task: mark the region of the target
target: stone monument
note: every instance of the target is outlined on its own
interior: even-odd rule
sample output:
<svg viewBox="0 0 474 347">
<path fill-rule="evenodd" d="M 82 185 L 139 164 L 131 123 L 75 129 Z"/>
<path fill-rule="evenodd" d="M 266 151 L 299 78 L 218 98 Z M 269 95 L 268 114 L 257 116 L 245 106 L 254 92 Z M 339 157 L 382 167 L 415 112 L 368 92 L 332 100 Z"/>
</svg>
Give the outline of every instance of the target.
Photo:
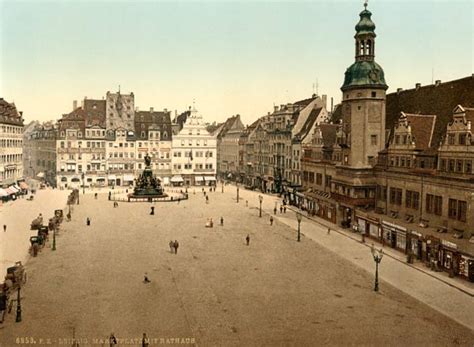
<svg viewBox="0 0 474 347">
<path fill-rule="evenodd" d="M 163 191 L 160 181 L 153 173 L 151 167 L 151 158 L 147 153 L 144 158 L 145 164 L 145 168 L 144 170 L 135 181 L 135 185 L 134 192 L 128 197 L 133 198 L 153 198 L 166 197 L 167 195 Z"/>
</svg>

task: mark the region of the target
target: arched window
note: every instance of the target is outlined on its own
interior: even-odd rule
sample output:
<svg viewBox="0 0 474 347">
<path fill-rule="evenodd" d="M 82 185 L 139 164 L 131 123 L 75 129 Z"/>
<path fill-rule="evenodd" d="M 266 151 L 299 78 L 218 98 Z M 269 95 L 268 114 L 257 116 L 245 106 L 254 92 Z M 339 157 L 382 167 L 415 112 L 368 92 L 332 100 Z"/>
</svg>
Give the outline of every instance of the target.
<svg viewBox="0 0 474 347">
<path fill-rule="evenodd" d="M 166 131 L 164 131 L 163 134 L 163 139 L 167 139 L 168 135 Z"/>
<path fill-rule="evenodd" d="M 364 55 L 364 50 L 365 42 L 363 41 L 361 41 L 359 49 L 359 53 L 360 55 Z"/>
<path fill-rule="evenodd" d="M 369 55 L 373 55 L 372 50 L 372 41 L 370 40 L 368 40 L 366 45 L 367 49 L 366 54 Z"/>
</svg>

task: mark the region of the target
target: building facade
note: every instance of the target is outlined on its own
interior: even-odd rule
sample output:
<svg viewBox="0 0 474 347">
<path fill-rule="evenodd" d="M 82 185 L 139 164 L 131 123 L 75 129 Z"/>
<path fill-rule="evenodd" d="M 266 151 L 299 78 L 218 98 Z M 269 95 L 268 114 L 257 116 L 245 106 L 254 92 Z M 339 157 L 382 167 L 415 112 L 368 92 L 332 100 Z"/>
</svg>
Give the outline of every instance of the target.
<svg viewBox="0 0 474 347">
<path fill-rule="evenodd" d="M 240 118 L 240 115 L 235 115 L 226 120 L 226 121 L 217 135 L 217 175 L 222 178 L 234 180 L 240 181 L 239 166 L 239 143 L 240 137 L 245 128 Z"/>
<path fill-rule="evenodd" d="M 170 181 L 175 185 L 211 185 L 215 184 L 216 178 L 216 167 L 217 143 L 216 136 L 212 136 L 207 130 L 201 115 L 198 114 L 197 110 L 193 107 L 182 128 L 177 135 L 173 136 L 172 143 L 172 170 L 173 176 Z"/>
<path fill-rule="evenodd" d="M 14 103 L 10 103 L 0 97 L 0 186 L 7 186 L 16 183 L 19 179 L 23 178 L 23 132 L 24 122 L 22 117 L 22 113 L 18 111 Z"/>
</svg>

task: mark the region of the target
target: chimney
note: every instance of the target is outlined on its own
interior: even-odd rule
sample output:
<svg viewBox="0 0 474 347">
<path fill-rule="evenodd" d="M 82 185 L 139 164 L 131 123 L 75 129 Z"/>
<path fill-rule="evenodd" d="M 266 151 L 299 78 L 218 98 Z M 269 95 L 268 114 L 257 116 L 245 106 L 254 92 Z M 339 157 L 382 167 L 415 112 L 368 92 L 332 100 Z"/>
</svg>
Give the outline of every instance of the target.
<svg viewBox="0 0 474 347">
<path fill-rule="evenodd" d="M 277 112 L 279 107 L 276 105 L 274 105 L 274 112 Z"/>
<path fill-rule="evenodd" d="M 327 95 L 324 95 L 323 93 L 322 98 L 322 102 L 325 110 L 326 108 L 327 110 Z"/>
<path fill-rule="evenodd" d="M 269 112 L 267 113 L 268 117 L 271 113 Z"/>
<path fill-rule="evenodd" d="M 416 83 L 415 87 L 417 91 L 421 86 L 421 83 Z"/>
<path fill-rule="evenodd" d="M 153 113 L 154 112 L 154 108 L 152 107 L 150 107 L 150 113 Z"/>
<path fill-rule="evenodd" d="M 178 113 L 176 109 L 175 111 L 175 117 L 179 116 L 178 115 Z"/>
<path fill-rule="evenodd" d="M 436 80 L 435 82 L 435 86 L 439 86 L 441 84 L 441 80 Z"/>
<path fill-rule="evenodd" d="M 77 100 L 73 100 L 73 110 L 77 109 Z"/>
<path fill-rule="evenodd" d="M 164 113 L 168 113 L 168 112 L 167 108 L 164 108 Z"/>
<path fill-rule="evenodd" d="M 397 94 L 400 94 L 401 91 L 403 91 L 403 88 L 397 88 Z"/>
<path fill-rule="evenodd" d="M 331 97 L 331 113 L 333 113 L 333 97 Z"/>
</svg>

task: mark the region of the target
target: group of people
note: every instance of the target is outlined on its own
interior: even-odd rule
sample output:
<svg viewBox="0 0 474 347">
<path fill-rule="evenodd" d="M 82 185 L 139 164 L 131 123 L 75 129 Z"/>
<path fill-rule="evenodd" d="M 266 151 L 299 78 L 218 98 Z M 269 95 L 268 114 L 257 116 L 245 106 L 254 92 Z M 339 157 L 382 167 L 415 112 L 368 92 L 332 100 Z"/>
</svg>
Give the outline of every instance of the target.
<svg viewBox="0 0 474 347">
<path fill-rule="evenodd" d="M 173 241 L 172 240 L 169 242 L 170 252 L 176 254 L 177 254 L 179 246 L 179 242 L 177 240 Z"/>
</svg>

